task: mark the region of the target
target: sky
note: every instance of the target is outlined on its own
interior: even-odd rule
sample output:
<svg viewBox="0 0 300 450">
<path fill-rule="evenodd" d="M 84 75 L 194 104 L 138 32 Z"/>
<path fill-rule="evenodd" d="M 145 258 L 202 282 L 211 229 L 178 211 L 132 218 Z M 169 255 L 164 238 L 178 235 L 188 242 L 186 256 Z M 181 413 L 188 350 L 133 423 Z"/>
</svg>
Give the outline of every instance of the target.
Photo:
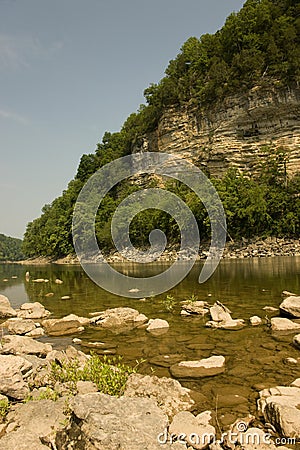
<svg viewBox="0 0 300 450">
<path fill-rule="evenodd" d="M 82 154 L 94 152 L 105 131 L 118 131 L 128 116 L 137 110 L 144 101 L 143 90 L 152 83 L 157 83 L 163 76 L 169 61 L 177 56 L 183 43 L 191 36 L 199 37 L 205 33 L 213 33 L 221 27 L 229 14 L 240 9 L 245 1 L 239 0 L 50 0 L 0 0 L 0 233 L 22 238 L 28 222 L 40 216 L 43 205 L 49 204 L 66 189 L 68 183 L 75 175 Z"/>
</svg>

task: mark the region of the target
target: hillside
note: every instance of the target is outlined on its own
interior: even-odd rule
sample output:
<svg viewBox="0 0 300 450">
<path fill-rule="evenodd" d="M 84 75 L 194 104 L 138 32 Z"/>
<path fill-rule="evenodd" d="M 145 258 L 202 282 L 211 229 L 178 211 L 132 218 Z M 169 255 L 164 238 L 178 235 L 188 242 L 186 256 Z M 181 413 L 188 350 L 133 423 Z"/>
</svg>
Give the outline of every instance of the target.
<svg viewBox="0 0 300 450">
<path fill-rule="evenodd" d="M 20 260 L 24 258 L 24 254 L 22 252 L 22 240 L 17 238 L 9 237 L 3 234 L 0 234 L 0 261 L 16 261 Z"/>
<path fill-rule="evenodd" d="M 138 112 L 130 115 L 119 132 L 111 134 L 107 132 L 94 153 L 82 156 L 77 173 L 62 196 L 43 208 L 41 217 L 28 224 L 23 249 L 27 256 L 44 256 L 59 257 L 73 252 L 71 229 L 73 207 L 78 194 L 86 181 L 98 168 L 119 157 L 144 150 L 174 153 L 191 160 L 205 171 L 219 191 L 227 215 L 229 235 L 235 239 L 254 236 L 299 236 L 300 228 L 299 172 L 300 116 L 300 4 L 299 0 L 247 0 L 241 11 L 230 15 L 221 30 L 213 35 L 189 38 L 175 59 L 170 62 L 160 83 L 152 85 L 145 90 L 146 105 L 142 105 Z M 165 213 L 156 211 L 140 213 L 131 224 L 132 243 L 141 246 L 146 243 L 145 237 L 154 227 L 164 230 L 171 243 L 178 240 L 178 231 L 173 221 Z M 140 188 L 136 184 L 122 183 L 103 201 L 97 217 L 96 233 L 100 247 L 109 250 L 112 246 L 110 234 L 110 219 L 117 205 L 131 192 Z M 209 237 L 210 230 L 205 209 L 185 187 L 173 184 L 168 187 L 185 201 L 195 215 L 202 237 Z"/>
</svg>

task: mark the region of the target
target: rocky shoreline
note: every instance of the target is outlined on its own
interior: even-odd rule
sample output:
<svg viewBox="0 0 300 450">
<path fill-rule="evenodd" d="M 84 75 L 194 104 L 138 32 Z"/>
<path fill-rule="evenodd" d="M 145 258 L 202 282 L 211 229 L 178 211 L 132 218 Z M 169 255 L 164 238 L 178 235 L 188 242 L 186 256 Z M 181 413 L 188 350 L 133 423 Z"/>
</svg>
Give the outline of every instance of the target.
<svg viewBox="0 0 300 450">
<path fill-rule="evenodd" d="M 269 237 L 265 239 L 260 238 L 250 239 L 242 239 L 242 241 L 231 241 L 227 242 L 222 257 L 224 259 L 234 259 L 257 258 L 283 256 L 300 256 L 300 239 L 281 238 L 273 237 Z M 69 255 L 65 257 L 57 259 L 46 257 L 41 257 L 33 258 L 22 261 L 12 262 L 25 265 L 40 265 L 53 263 L 58 264 L 80 264 L 76 255 Z M 174 262 L 178 256 L 181 261 L 189 260 L 194 257 L 194 252 L 191 248 L 189 251 L 178 253 L 178 246 L 173 246 L 166 249 L 160 257 L 157 253 L 157 262 Z M 132 252 L 125 249 L 123 255 L 113 251 L 105 255 L 106 261 L 112 263 L 124 263 L 134 256 Z M 199 260 L 204 260 L 208 257 L 209 243 L 202 243 L 199 253 L 196 258 Z M 101 262 L 104 258 L 95 257 L 89 258 L 89 262 Z"/>
<path fill-rule="evenodd" d="M 61 318 L 52 318 L 50 313 L 39 302 L 22 304 L 18 311 L 12 308 L 8 299 L 0 295 L 0 314 L 2 334 L 0 345 L 0 448 L 7 450 L 51 449 L 56 450 L 114 450 L 118 448 L 124 450 L 188 449 L 205 450 L 282 450 L 295 447 L 300 439 L 300 378 L 296 379 L 288 386 L 270 386 L 259 391 L 257 395 L 257 409 L 255 415 L 242 416 L 223 429 L 219 427 L 218 410 L 203 411 L 197 397 L 197 392 L 182 386 L 179 380 L 185 378 L 216 377 L 226 370 L 226 357 L 214 354 L 208 358 L 192 361 L 178 360 L 170 361 L 170 372 L 174 378 L 160 377 L 138 373 L 138 366 L 131 368 L 120 363 L 115 359 L 105 359 L 113 353 L 113 348 L 102 342 L 90 342 L 85 350 L 94 350 L 99 354 L 86 354 L 77 348 L 82 342 L 79 337 L 72 338 L 74 345 L 69 345 L 63 350 L 57 350 L 47 341 L 47 337 L 80 334 L 85 327 L 98 327 L 109 330 L 125 331 L 141 328 L 157 336 L 168 332 L 169 324 L 166 320 L 148 318 L 135 309 L 123 307 L 92 313 L 90 318 L 71 315 Z M 232 319 L 230 310 L 219 302 L 209 305 L 206 301 L 182 301 L 182 316 L 195 314 L 203 316 L 211 315 L 205 326 L 212 328 L 236 329 L 246 325 L 243 319 Z M 283 292 L 284 299 L 280 306 L 281 315 L 271 319 L 271 330 L 299 333 L 300 298 L 291 292 Z M 300 350 L 300 334 L 295 334 L 291 340 L 291 345 Z M 261 325 L 260 318 L 252 317 L 249 326 Z"/>
</svg>

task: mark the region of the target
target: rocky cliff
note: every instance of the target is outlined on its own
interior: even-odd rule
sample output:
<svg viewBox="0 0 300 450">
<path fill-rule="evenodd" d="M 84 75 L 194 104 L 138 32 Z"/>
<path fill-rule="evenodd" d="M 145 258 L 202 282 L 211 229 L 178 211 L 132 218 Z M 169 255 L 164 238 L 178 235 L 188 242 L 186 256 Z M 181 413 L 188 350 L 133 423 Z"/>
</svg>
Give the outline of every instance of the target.
<svg viewBox="0 0 300 450">
<path fill-rule="evenodd" d="M 222 176 L 230 166 L 236 167 L 243 171 L 254 170 L 259 161 L 263 158 L 262 146 L 271 145 L 275 148 L 283 147 L 288 151 L 289 159 L 287 168 L 289 173 L 300 171 L 300 87 L 284 88 L 269 86 L 252 88 L 247 94 L 230 96 L 221 103 L 212 104 L 209 108 L 194 107 L 188 106 L 184 108 L 172 107 L 165 111 L 155 131 L 143 138 L 142 144 L 135 147 L 134 151 L 146 150 L 172 153 L 187 158 L 201 167 L 205 168 L 214 176 Z"/>
</svg>

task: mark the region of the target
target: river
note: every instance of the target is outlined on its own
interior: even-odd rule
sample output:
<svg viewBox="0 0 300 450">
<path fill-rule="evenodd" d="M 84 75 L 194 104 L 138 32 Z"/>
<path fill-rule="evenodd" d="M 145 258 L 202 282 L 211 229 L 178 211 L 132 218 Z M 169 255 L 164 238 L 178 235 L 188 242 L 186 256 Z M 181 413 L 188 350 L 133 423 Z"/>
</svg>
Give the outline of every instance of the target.
<svg viewBox="0 0 300 450">
<path fill-rule="evenodd" d="M 149 334 L 143 329 L 137 329 L 124 333 L 116 334 L 97 328 L 86 329 L 79 337 L 84 341 L 100 341 L 115 345 L 116 355 L 121 355 L 125 363 L 133 364 L 141 358 L 145 360 L 140 367 L 140 372 L 162 376 L 170 376 L 169 369 L 157 364 L 161 355 L 182 355 L 182 359 L 192 360 L 204 358 L 214 355 L 223 355 L 226 359 L 226 371 L 220 375 L 199 380 L 183 380 L 181 384 L 196 390 L 198 394 L 199 410 L 212 409 L 217 410 L 221 425 L 225 425 L 240 415 L 255 412 L 258 390 L 265 386 L 286 385 L 299 376 L 299 365 L 285 363 L 287 357 L 298 358 L 300 354 L 291 344 L 294 333 L 284 334 L 273 333 L 266 324 L 256 327 L 249 326 L 248 319 L 254 315 L 270 318 L 279 314 L 266 312 L 262 307 L 267 306 L 278 307 L 281 302 L 281 291 L 286 290 L 300 293 L 300 257 L 276 257 L 272 258 L 233 259 L 221 261 L 215 273 L 206 283 L 199 285 L 197 280 L 202 264 L 197 262 L 189 275 L 177 286 L 167 293 L 145 300 L 119 297 L 102 290 L 89 279 L 79 265 L 49 265 L 27 266 L 12 264 L 0 264 L 0 292 L 9 298 L 14 308 L 25 302 L 39 301 L 58 318 L 71 313 L 88 317 L 89 313 L 119 306 L 127 306 L 137 309 L 149 317 L 166 319 L 171 327 L 166 334 L 156 337 Z M 233 331 L 208 329 L 204 326 L 209 317 L 181 317 L 180 312 L 180 302 L 189 298 L 194 294 L 200 299 L 213 303 L 218 300 L 225 304 L 232 312 L 232 317 L 246 319 L 247 326 L 240 330 Z M 162 262 L 138 266 L 131 264 L 115 266 L 118 270 L 137 276 L 150 276 L 167 268 Z M 58 348 L 72 342 L 73 336 L 56 338 L 42 338 L 52 343 Z M 175 307 L 173 312 L 168 312 L 162 303 L 168 294 L 175 298 Z M 25 271 L 29 271 L 32 278 L 49 278 L 49 283 L 25 282 Z M 59 285 L 53 281 L 59 277 L 64 283 Z M 55 293 L 52 297 L 44 297 L 49 292 Z M 70 296 L 69 300 L 62 300 L 61 296 Z"/>
</svg>

